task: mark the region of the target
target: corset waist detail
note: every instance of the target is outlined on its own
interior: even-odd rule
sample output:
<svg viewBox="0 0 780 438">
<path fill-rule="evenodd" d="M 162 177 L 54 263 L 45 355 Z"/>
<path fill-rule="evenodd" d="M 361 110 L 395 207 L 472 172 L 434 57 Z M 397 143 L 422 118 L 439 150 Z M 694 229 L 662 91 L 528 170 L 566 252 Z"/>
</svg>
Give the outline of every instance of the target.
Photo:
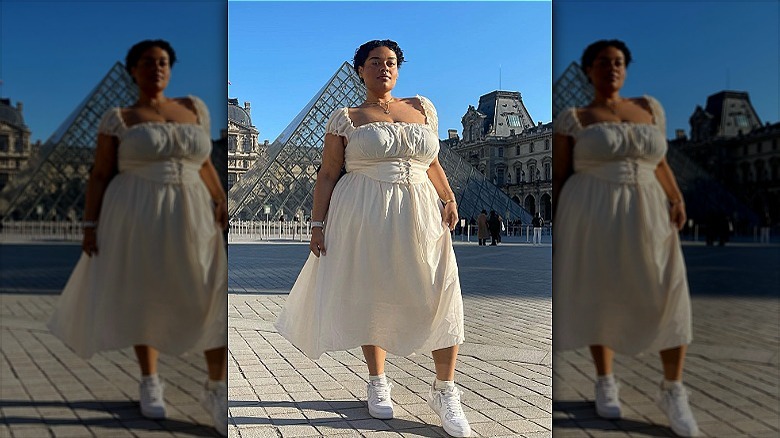
<svg viewBox="0 0 780 438">
<path fill-rule="evenodd" d="M 195 162 L 178 159 L 171 159 L 164 161 L 137 161 L 125 160 L 120 165 L 120 172 L 136 176 L 151 181 L 167 184 L 184 184 L 196 182 L 200 179 L 199 171 L 201 166 Z"/>
<path fill-rule="evenodd" d="M 427 170 L 429 166 L 418 161 L 407 159 L 399 159 L 395 160 L 386 160 L 373 162 L 367 161 L 351 162 L 347 164 L 347 170 L 365 175 L 375 180 L 394 183 L 409 184 L 416 184 L 424 182 L 428 179 Z"/>
<path fill-rule="evenodd" d="M 597 178 L 617 183 L 628 184 L 640 184 L 653 181 L 656 178 L 654 173 L 656 166 L 650 163 L 633 160 L 626 160 L 624 161 L 589 163 L 578 167 L 575 172 L 593 176 Z"/>
</svg>

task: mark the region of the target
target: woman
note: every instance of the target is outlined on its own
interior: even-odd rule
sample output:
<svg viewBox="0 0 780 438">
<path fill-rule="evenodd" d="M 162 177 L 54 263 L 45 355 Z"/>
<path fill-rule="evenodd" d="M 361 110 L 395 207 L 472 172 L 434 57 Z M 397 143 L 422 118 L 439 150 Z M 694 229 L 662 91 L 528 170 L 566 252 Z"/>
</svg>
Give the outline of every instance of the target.
<svg viewBox="0 0 780 438">
<path fill-rule="evenodd" d="M 400 356 L 432 351 L 436 370 L 436 378 L 430 390 L 429 404 L 440 417 L 445 431 L 454 437 L 470 436 L 470 427 L 460 405 L 460 391 L 453 383 L 458 346 L 464 339 L 462 303 L 457 267 L 450 234 L 458 219 L 456 202 L 438 158 L 437 113 L 429 100 L 422 97 L 396 98 L 391 95 L 404 54 L 394 41 L 376 40 L 363 44 L 355 53 L 354 68 L 366 87 L 367 100 L 357 108 L 342 108 L 333 112 L 327 125 L 322 163 L 315 186 L 310 255 L 292 290 L 276 326 L 280 333 L 312 359 L 327 351 L 344 350 L 361 346 L 369 370 L 368 410 L 376 418 L 393 418 L 391 387 L 384 374 L 386 350 Z M 339 179 L 342 164 L 346 164 L 347 173 Z"/>
<path fill-rule="evenodd" d="M 119 349 L 134 345 L 141 370 L 140 405 L 143 416 L 159 419 L 166 416 L 162 384 L 157 375 L 158 349 L 176 355 L 193 351 L 205 351 L 209 377 L 203 401 L 221 435 L 226 435 L 226 306 L 227 270 L 222 231 L 227 225 L 226 198 L 216 171 L 210 160 L 211 146 L 208 109 L 197 97 L 169 98 L 164 95 L 176 57 L 170 44 L 162 40 L 145 40 L 131 47 L 126 59 L 126 68 L 138 88 L 139 96 L 133 107 L 113 108 L 106 112 L 100 123 L 94 164 L 87 187 L 84 217 L 83 253 L 60 298 L 58 307 L 49 325 L 52 332 L 82 357 L 88 358 L 98 351 Z"/>
<path fill-rule="evenodd" d="M 593 43 L 584 52 L 581 66 L 595 89 L 593 101 L 586 107 L 565 109 L 554 123 L 554 192 L 556 229 L 554 259 L 554 348 L 562 350 L 589 345 L 598 376 L 596 387 L 596 411 L 604 418 L 621 418 L 617 384 L 612 374 L 613 351 L 629 354 L 660 351 L 664 372 L 659 405 L 666 414 L 674 431 L 680 436 L 696 436 L 698 428 L 688 405 L 687 392 L 682 385 L 683 362 L 687 344 L 691 341 L 691 317 L 687 279 L 678 234 L 686 219 L 683 197 L 666 160 L 665 118 L 662 106 L 652 97 L 626 98 L 619 96 L 632 55 L 622 41 L 612 40 Z"/>
<path fill-rule="evenodd" d="M 495 211 L 496 210 L 491 210 L 490 214 L 488 218 L 488 222 L 489 230 L 491 238 L 491 242 L 490 246 L 496 246 L 500 242 L 501 220 Z"/>
</svg>

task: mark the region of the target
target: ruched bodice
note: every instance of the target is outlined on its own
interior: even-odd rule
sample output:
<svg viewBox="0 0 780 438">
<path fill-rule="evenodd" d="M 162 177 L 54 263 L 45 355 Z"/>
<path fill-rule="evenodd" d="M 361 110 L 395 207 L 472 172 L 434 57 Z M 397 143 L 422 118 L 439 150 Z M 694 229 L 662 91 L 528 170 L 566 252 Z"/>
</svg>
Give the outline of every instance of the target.
<svg viewBox="0 0 780 438">
<path fill-rule="evenodd" d="M 427 170 L 438 153 L 439 147 L 437 135 L 428 125 L 398 122 L 394 123 L 380 122 L 373 122 L 358 127 L 348 133 L 347 139 L 348 143 L 345 153 L 345 165 L 347 172 L 357 172 L 380 181 L 404 183 L 421 183 L 427 181 Z"/>
<path fill-rule="evenodd" d="M 667 148 L 666 139 L 657 126 L 649 124 L 599 122 L 585 127 L 575 134 L 576 146 L 573 152 L 573 164 L 575 173 L 583 173 L 614 182 L 629 183 L 650 182 L 655 178 L 654 171 L 666 152 Z"/>
<path fill-rule="evenodd" d="M 646 97 L 654 119 L 652 125 L 623 122 L 599 122 L 583 127 L 577 118 L 577 108 L 565 109 L 554 122 L 555 133 L 571 137 L 573 144 L 572 156 L 574 173 L 568 177 L 561 190 L 554 219 L 555 226 L 553 286 L 554 348 L 563 350 L 591 345 L 606 345 L 620 352 L 630 354 L 662 350 L 689 343 L 691 339 L 690 310 L 685 268 L 676 229 L 671 224 L 667 198 L 655 172 L 667 149 L 663 108 L 654 98 Z"/>
<path fill-rule="evenodd" d="M 373 122 L 356 127 L 349 117 L 349 108 L 342 108 L 333 112 L 326 126 L 326 132 L 346 139 L 345 162 L 347 173 L 336 184 L 330 201 L 324 234 L 327 255 L 318 258 L 311 254 L 289 295 L 276 326 L 279 332 L 310 357 L 316 358 L 326 351 L 347 349 L 361 345 L 378 345 L 394 354 L 403 355 L 448 347 L 463 342 L 463 311 L 456 263 L 449 231 L 442 220 L 441 202 L 426 172 L 439 152 L 435 107 L 426 99 L 418 96 L 426 117 L 426 123 Z"/>
<path fill-rule="evenodd" d="M 198 172 L 211 151 L 211 142 L 208 134 L 201 125 L 184 123 L 144 122 L 125 128 L 120 114 L 116 114 L 123 128 L 118 133 L 121 146 L 118 150 L 118 171 L 153 181 L 165 183 L 196 183 L 200 177 Z"/>
</svg>

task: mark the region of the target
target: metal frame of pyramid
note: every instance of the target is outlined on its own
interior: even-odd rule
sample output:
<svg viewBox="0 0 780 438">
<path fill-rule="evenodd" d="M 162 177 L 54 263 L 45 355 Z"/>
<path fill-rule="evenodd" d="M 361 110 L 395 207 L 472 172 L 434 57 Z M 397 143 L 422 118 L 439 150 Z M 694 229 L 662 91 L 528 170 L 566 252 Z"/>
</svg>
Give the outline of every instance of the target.
<svg viewBox="0 0 780 438">
<path fill-rule="evenodd" d="M 228 209 L 231 220 L 262 221 L 266 219 L 265 206 L 270 206 L 269 218 L 276 218 L 283 214 L 290 219 L 298 212 L 304 212 L 304 217 L 311 212 L 317 170 L 321 163 L 326 124 L 331 113 L 338 108 L 359 106 L 366 98 L 365 88 L 349 63 L 345 62 L 268 148 L 268 161 L 257 161 L 230 190 Z M 495 210 L 509 220 L 521 219 L 523 223 L 530 223 L 531 215 L 488 180 L 475 168 L 442 142 L 439 154 L 439 160 L 447 175 L 459 205 L 459 214 L 464 218 L 476 218 L 482 209 Z"/>
<path fill-rule="evenodd" d="M 98 126 L 104 113 L 112 107 L 131 105 L 137 98 L 137 88 L 121 63 L 117 62 L 44 144 L 37 160 L 7 185 L 0 194 L 0 215 L 2 221 L 49 220 L 77 220 L 77 215 L 83 211 L 84 196 L 87 182 L 94 158 Z"/>
<path fill-rule="evenodd" d="M 592 86 L 578 64 L 576 62 L 572 62 L 555 82 L 553 86 L 553 120 L 563 110 L 570 107 L 581 106 L 587 105 L 593 99 L 594 91 Z"/>
</svg>

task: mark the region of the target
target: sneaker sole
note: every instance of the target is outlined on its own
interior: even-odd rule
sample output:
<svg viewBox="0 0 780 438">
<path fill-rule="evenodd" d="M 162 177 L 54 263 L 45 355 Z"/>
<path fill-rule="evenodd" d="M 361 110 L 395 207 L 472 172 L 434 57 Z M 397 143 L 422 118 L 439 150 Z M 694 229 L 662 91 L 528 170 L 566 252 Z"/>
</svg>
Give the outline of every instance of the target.
<svg viewBox="0 0 780 438">
<path fill-rule="evenodd" d="M 374 411 L 372 411 L 370 407 L 368 410 L 370 415 L 374 418 L 379 419 L 387 420 L 388 419 L 392 419 L 393 417 L 393 413 L 387 414 L 378 413 Z"/>
</svg>

